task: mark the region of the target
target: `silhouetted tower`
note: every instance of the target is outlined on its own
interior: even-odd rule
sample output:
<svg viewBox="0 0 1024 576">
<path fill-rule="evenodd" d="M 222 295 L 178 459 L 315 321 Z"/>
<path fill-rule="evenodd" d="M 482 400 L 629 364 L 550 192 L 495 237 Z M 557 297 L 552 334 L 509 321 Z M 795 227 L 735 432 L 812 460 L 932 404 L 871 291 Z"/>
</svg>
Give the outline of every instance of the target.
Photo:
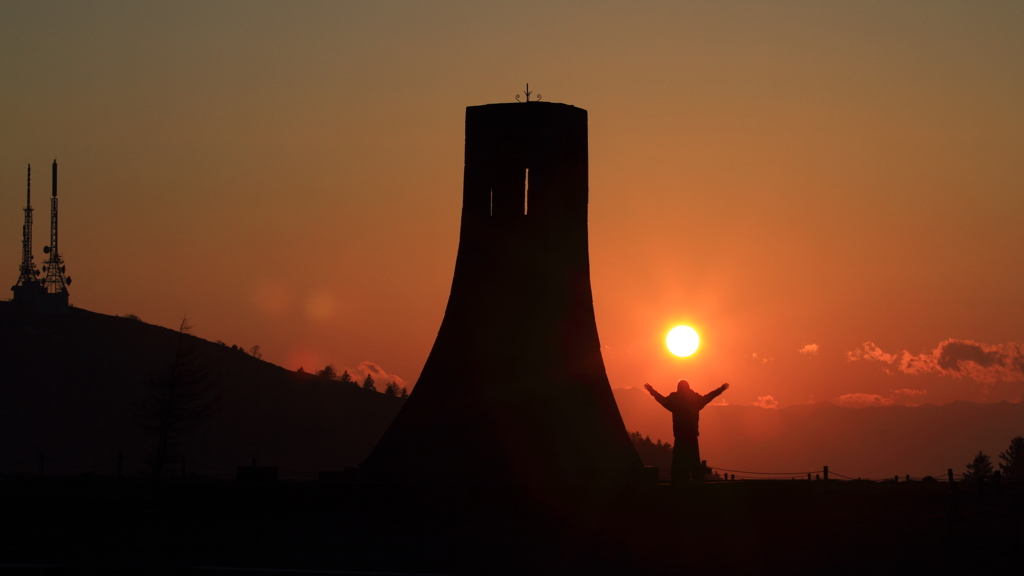
<svg viewBox="0 0 1024 576">
<path fill-rule="evenodd" d="M 537 482 L 561 480 L 613 480 L 637 475 L 643 466 L 629 439 L 606 376 L 595 321 L 589 273 L 588 234 L 588 150 L 587 111 L 570 105 L 530 101 L 467 107 L 464 180 L 460 242 L 449 301 L 439 333 L 412 394 L 363 466 L 383 476 L 395 479 Z"/>
<path fill-rule="evenodd" d="M 27 195 L 23 228 L 22 257 L 18 279 L 12 290 L 15 302 L 37 302 L 45 291 L 38 277 L 40 273 L 35 264 L 32 248 L 33 209 L 31 205 L 31 167 L 29 163 L 27 171 Z"/>
<path fill-rule="evenodd" d="M 47 293 L 47 301 L 50 307 L 58 308 L 62 306 L 66 307 L 68 303 L 68 287 L 71 282 L 71 277 L 65 277 L 66 269 L 61 255 L 58 248 L 58 209 L 57 186 L 57 163 L 55 159 L 52 165 L 51 229 L 50 245 L 44 248 L 44 253 L 49 254 L 49 258 L 44 264 L 43 271 L 45 275 L 44 286 Z"/>
</svg>

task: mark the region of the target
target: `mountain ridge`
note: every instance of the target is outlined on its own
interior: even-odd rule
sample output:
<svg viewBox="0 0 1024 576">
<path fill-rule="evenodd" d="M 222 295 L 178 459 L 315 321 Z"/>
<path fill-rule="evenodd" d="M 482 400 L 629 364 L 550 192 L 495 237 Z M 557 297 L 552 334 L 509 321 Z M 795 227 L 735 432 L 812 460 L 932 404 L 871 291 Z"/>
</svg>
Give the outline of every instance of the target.
<svg viewBox="0 0 1024 576">
<path fill-rule="evenodd" d="M 43 315 L 27 313 L 10 302 L 0 302 L 0 467 L 0 473 L 37 473 L 40 452 L 50 464 L 48 473 L 111 472 L 117 453 L 124 452 L 124 474 L 142 474 L 149 447 L 143 436 L 139 413 L 147 382 L 161 374 L 173 360 L 177 331 L 131 319 L 70 307 L 65 314 Z M 196 428 L 185 451 L 187 472 L 220 477 L 233 476 L 235 467 L 253 463 L 281 466 L 282 476 L 315 477 L 316 472 L 359 465 L 378 440 L 405 400 L 348 384 L 286 369 L 227 346 L 195 337 L 199 349 L 214 373 L 222 395 L 221 408 Z"/>
</svg>

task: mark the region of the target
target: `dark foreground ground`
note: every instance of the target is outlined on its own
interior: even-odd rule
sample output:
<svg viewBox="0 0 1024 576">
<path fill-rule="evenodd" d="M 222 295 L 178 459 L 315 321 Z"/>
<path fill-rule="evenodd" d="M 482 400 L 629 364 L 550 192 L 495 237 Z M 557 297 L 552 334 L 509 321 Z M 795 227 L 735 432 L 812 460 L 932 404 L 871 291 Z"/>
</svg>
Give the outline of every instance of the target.
<svg viewBox="0 0 1024 576">
<path fill-rule="evenodd" d="M 285 482 L 262 484 L 204 481 L 165 483 L 88 478 L 0 478 L 0 573 L 113 574 L 232 574 L 329 573 L 506 574 L 1007 574 L 1022 570 L 1021 489 L 1004 485 L 998 494 L 988 485 L 980 505 L 976 487 L 961 487 L 954 510 L 948 484 L 784 481 L 723 483 L 681 487 L 662 485 L 587 494 L 577 488 L 542 494 L 495 486 L 411 486 Z"/>
</svg>

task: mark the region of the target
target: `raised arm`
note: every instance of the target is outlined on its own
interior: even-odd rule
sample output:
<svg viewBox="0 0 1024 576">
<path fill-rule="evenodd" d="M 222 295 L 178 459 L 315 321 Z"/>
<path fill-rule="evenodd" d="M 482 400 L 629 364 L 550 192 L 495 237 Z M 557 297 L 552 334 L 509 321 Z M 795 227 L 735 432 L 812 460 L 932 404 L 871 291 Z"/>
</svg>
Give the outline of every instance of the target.
<svg viewBox="0 0 1024 576">
<path fill-rule="evenodd" d="M 645 383 L 644 387 L 658 402 L 664 406 L 666 397 L 661 394 L 654 389 L 649 383 Z"/>
<path fill-rule="evenodd" d="M 720 395 L 729 388 L 729 383 L 724 383 L 723 385 L 716 389 L 703 396 L 704 401 L 704 405 L 706 405 L 712 401 L 715 398 Z"/>
</svg>

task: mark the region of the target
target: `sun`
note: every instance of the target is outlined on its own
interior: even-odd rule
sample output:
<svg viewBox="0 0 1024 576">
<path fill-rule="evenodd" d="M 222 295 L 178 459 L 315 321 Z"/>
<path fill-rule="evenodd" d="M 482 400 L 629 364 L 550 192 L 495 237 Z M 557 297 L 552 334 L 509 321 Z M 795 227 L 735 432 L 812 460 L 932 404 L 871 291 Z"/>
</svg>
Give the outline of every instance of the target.
<svg viewBox="0 0 1024 576">
<path fill-rule="evenodd" d="M 679 357 L 687 357 L 693 354 L 699 346 L 700 340 L 699 336 L 693 328 L 683 325 L 679 325 L 670 330 L 666 338 L 666 343 L 670 352 Z"/>
</svg>

